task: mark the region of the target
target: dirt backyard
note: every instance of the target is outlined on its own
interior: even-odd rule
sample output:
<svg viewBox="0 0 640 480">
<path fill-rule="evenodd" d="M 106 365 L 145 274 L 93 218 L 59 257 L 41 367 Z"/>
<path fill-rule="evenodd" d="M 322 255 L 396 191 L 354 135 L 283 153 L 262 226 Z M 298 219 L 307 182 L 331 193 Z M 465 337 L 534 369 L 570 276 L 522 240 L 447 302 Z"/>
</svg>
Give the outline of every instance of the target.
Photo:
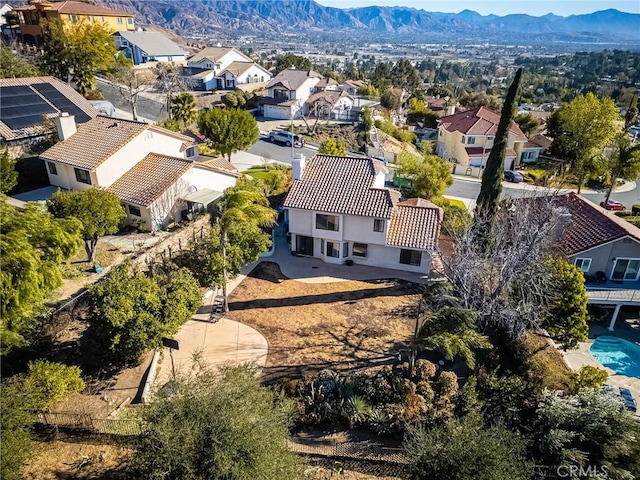
<svg viewBox="0 0 640 480">
<path fill-rule="evenodd" d="M 418 287 L 410 282 L 395 280 L 384 280 L 371 282 L 353 281 L 319 284 L 309 284 L 288 279 L 283 276 L 277 264 L 263 261 L 230 295 L 230 311 L 228 318 L 244 323 L 256 329 L 266 337 L 269 344 L 265 375 L 268 380 L 296 376 L 328 368 L 353 372 L 377 368 L 392 362 L 406 347 L 414 327 Z"/>
</svg>

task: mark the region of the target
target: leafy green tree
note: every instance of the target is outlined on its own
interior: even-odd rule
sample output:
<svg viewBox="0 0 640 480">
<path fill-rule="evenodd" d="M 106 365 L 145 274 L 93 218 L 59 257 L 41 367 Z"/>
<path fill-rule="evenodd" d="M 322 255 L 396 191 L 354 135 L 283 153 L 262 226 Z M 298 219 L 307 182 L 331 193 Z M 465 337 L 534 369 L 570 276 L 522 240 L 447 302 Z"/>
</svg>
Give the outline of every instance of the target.
<svg viewBox="0 0 640 480">
<path fill-rule="evenodd" d="M 95 75 L 99 73 L 107 74 L 117 52 L 117 48 L 111 31 L 99 22 L 81 22 L 63 25 L 60 19 L 42 20 L 43 41 L 40 62 L 40 66 L 45 73 L 58 76 L 65 81 L 70 73 L 76 88 L 80 93 L 85 94 L 95 88 Z"/>
<path fill-rule="evenodd" d="M 419 73 L 409 59 L 402 58 L 397 61 L 391 70 L 391 82 L 394 87 L 406 90 L 411 92 L 421 87 L 422 83 Z"/>
<path fill-rule="evenodd" d="M 640 456 L 637 448 L 639 432 L 637 422 L 618 399 L 609 397 L 591 389 L 584 389 L 576 395 L 564 397 L 555 392 L 544 391 L 538 405 L 531 435 L 530 450 L 538 465 L 544 469 L 545 478 L 561 478 L 564 469 L 588 465 L 596 468 L 601 473 L 606 469 L 606 478 L 632 478 L 640 473 Z"/>
<path fill-rule="evenodd" d="M 400 165 L 402 175 L 408 176 L 411 180 L 411 195 L 417 197 L 432 199 L 439 198 L 444 194 L 445 190 L 453 184 L 453 178 L 451 172 L 451 164 L 447 161 L 436 155 L 427 154 L 419 158 L 413 155 L 403 152 L 400 156 L 397 163 Z"/>
<path fill-rule="evenodd" d="M 499 97 L 482 92 L 468 92 L 466 91 L 459 97 L 459 104 L 468 109 L 471 109 L 479 107 L 484 107 L 497 112 L 500 108 L 501 105 Z"/>
<path fill-rule="evenodd" d="M 477 202 L 474 224 L 477 234 L 487 246 L 491 229 L 497 212 L 502 190 L 502 178 L 510 128 L 513 122 L 516 98 L 518 91 L 522 74 L 522 68 L 518 69 L 506 95 L 493 145 L 487 161 L 486 167 L 483 173 L 481 187 Z"/>
<path fill-rule="evenodd" d="M 345 156 L 347 154 L 345 146 L 340 142 L 336 141 L 332 139 L 329 139 L 319 145 L 318 153 L 321 154 L 341 156 Z"/>
<path fill-rule="evenodd" d="M 519 126 L 522 132 L 528 137 L 532 135 L 540 125 L 540 121 L 533 117 L 532 113 L 528 112 L 529 113 L 520 113 L 515 116 L 514 120 Z"/>
<path fill-rule="evenodd" d="M 472 369 L 475 367 L 475 357 L 474 350 L 480 348 L 487 348 L 491 347 L 487 337 L 477 332 L 475 323 L 477 316 L 473 310 L 444 306 L 433 314 L 428 316 L 418 331 L 416 337 L 417 345 L 438 351 L 448 360 L 452 361 L 456 357 L 463 358 L 468 367 Z"/>
<path fill-rule="evenodd" d="M 179 122 L 184 126 L 191 124 L 196 119 L 197 115 L 195 109 L 196 107 L 194 97 L 189 93 L 180 93 L 171 100 L 171 118 Z"/>
<path fill-rule="evenodd" d="M 260 238 L 257 234 L 258 227 L 271 227 L 277 219 L 277 212 L 269 207 L 268 201 L 264 195 L 258 192 L 242 190 L 229 190 L 226 195 L 221 205 L 221 213 L 217 219 L 217 223 L 219 227 L 221 252 L 223 269 L 222 276 L 222 284 L 224 300 L 224 311 L 228 313 L 227 286 L 227 280 L 229 273 L 239 272 L 242 265 L 237 264 L 238 259 L 245 260 L 245 264 L 256 260 L 260 253 L 259 248 L 265 245 L 255 241 Z M 237 243 L 230 243 L 231 232 L 236 233 Z M 248 232 L 256 235 L 253 239 L 247 236 Z M 235 265 L 228 260 L 236 258 Z M 230 257 L 229 253 L 234 253 Z M 229 270 L 230 266 L 234 270 Z"/>
<path fill-rule="evenodd" d="M 83 226 L 83 235 L 87 257 L 90 262 L 95 261 L 97 243 L 100 237 L 117 232 L 120 222 L 127 216 L 117 196 L 108 191 L 94 188 L 82 191 L 56 191 L 47 203 L 48 210 L 57 218 L 65 218 L 74 217 L 80 220 Z"/>
<path fill-rule="evenodd" d="M 634 180 L 640 177 L 640 144 L 636 143 L 632 144 L 628 134 L 623 131 L 616 139 L 613 147 L 607 157 L 610 177 L 610 183 L 605 200 L 606 203 L 609 199 L 618 179 L 630 180 Z"/>
<path fill-rule="evenodd" d="M 3 479 L 16 480 L 23 478 L 21 473 L 23 465 L 30 455 L 33 449 L 31 438 L 31 431 L 34 420 L 34 412 L 62 402 L 72 393 L 81 391 L 84 387 L 84 383 L 80 377 L 80 371 L 78 367 L 40 360 L 29 363 L 29 370 L 27 375 L 17 375 L 4 380 L 1 385 L 0 406 L 2 413 L 0 420 L 0 434 L 2 438 L 0 445 L 0 475 Z"/>
<path fill-rule="evenodd" d="M 285 446 L 288 435 L 287 412 L 271 390 L 261 387 L 258 377 L 252 369 L 247 367 L 224 368 L 220 374 L 208 371 L 200 372 L 192 378 L 181 380 L 174 393 L 169 395 L 160 394 L 142 410 L 142 417 L 148 426 L 143 435 L 134 440 L 135 460 L 130 478 L 139 479 L 163 478 L 167 480 L 232 479 L 300 479 L 299 459 Z"/>
<path fill-rule="evenodd" d="M 469 211 L 466 209 L 450 203 L 447 199 L 438 199 L 434 202 L 443 209 L 443 220 L 441 226 L 442 231 L 452 238 L 458 238 L 471 224 L 473 219 Z"/>
<path fill-rule="evenodd" d="M 201 113 L 198 119 L 198 127 L 200 131 L 207 139 L 212 149 L 221 154 L 226 155 L 231 161 L 231 154 L 237 151 L 248 147 L 254 144 L 258 139 L 259 135 L 259 131 L 257 123 L 254 117 L 248 111 L 235 109 L 212 109 Z"/>
<path fill-rule="evenodd" d="M 439 115 L 429 109 L 424 101 L 415 97 L 412 97 L 409 102 L 409 111 L 407 115 L 407 123 L 413 125 L 419 122 L 424 124 L 425 127 L 432 128 L 436 128 Z"/>
<path fill-rule="evenodd" d="M 380 93 L 378 89 L 374 86 L 370 84 L 366 84 L 364 85 L 358 89 L 358 95 L 370 97 L 379 97 Z"/>
<path fill-rule="evenodd" d="M 27 59 L 13 52 L 11 48 L 0 42 L 0 78 L 20 78 L 33 76 L 37 76 L 39 73 L 37 68 Z"/>
<path fill-rule="evenodd" d="M 42 307 L 45 299 L 62 284 L 61 264 L 77 252 L 81 248 L 82 242 L 81 232 L 82 226 L 77 219 L 56 219 L 38 204 L 29 203 L 24 211 L 18 211 L 3 200 L 0 204 L 0 222 L 2 229 L 0 236 L 0 276 L 1 282 L 0 309 L 0 342 L 3 354 L 17 346 L 27 343 L 38 322 L 35 317 Z"/>
<path fill-rule="evenodd" d="M 276 59 L 275 68 L 276 75 L 277 74 L 288 68 L 294 68 L 298 70 L 306 70 L 308 71 L 312 69 L 312 65 L 310 60 L 306 57 L 300 56 L 293 54 L 285 54 L 287 55 L 280 56 Z"/>
<path fill-rule="evenodd" d="M 8 149 L 5 149 L 0 155 L 0 193 L 7 193 L 13 189 L 17 184 L 18 174 L 15 168 L 16 161 L 9 156 Z"/>
<path fill-rule="evenodd" d="M 110 276 L 91 289 L 91 320 L 101 338 L 108 344 L 110 349 L 128 360 L 135 360 L 146 350 L 160 346 L 162 337 L 172 337 L 184 323 L 189 320 L 201 304 L 201 296 L 198 283 L 188 270 L 182 269 L 149 277 L 138 271 L 132 271 L 130 264 L 121 264 L 113 269 Z"/>
<path fill-rule="evenodd" d="M 552 154 L 569 162 L 578 182 L 578 193 L 585 182 L 588 178 L 598 173 L 598 164 L 594 160 L 602 156 L 604 149 L 611 144 L 621 130 L 617 123 L 620 119 L 619 111 L 611 98 L 598 98 L 592 93 L 576 96 L 571 102 L 565 104 L 550 116 L 547 122 L 547 132 L 553 140 L 550 150 Z"/>
<path fill-rule="evenodd" d="M 608 378 L 608 374 L 606 370 L 595 367 L 586 364 L 577 371 L 571 371 L 569 375 L 574 385 L 574 389 L 578 392 L 584 389 L 600 389 L 606 382 Z"/>
<path fill-rule="evenodd" d="M 422 427 L 413 427 L 409 429 L 404 445 L 405 454 L 409 461 L 405 471 L 405 478 L 412 480 L 437 479 L 460 480 L 495 480 L 499 479 L 524 480 L 533 478 L 533 466 L 525 457 L 525 443 L 518 435 L 502 426 L 485 428 L 474 415 L 460 420 L 452 420 L 448 424 L 427 430 Z"/>
<path fill-rule="evenodd" d="M 550 273 L 551 284 L 547 286 L 553 297 L 548 309 L 543 317 L 543 325 L 551 336 L 561 341 L 565 348 L 575 347 L 579 341 L 585 341 L 588 337 L 588 323 L 589 315 L 587 311 L 588 296 L 586 292 L 584 275 L 579 268 L 560 257 L 556 257 L 545 260 L 545 267 Z"/>
<path fill-rule="evenodd" d="M 380 104 L 384 107 L 390 110 L 394 111 L 399 109 L 401 105 L 402 99 L 402 90 L 394 88 L 389 88 L 384 91 L 380 98 Z"/>
</svg>

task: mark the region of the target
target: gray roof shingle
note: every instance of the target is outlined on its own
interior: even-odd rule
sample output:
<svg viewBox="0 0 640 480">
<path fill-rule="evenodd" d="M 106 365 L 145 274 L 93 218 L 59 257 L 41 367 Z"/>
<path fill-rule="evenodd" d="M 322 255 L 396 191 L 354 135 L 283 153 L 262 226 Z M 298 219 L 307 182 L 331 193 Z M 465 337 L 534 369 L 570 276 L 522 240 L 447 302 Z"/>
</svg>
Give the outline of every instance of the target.
<svg viewBox="0 0 640 480">
<path fill-rule="evenodd" d="M 135 31 L 121 31 L 116 33 L 151 56 L 173 55 L 178 56 L 187 54 L 182 48 L 159 32 Z"/>
</svg>

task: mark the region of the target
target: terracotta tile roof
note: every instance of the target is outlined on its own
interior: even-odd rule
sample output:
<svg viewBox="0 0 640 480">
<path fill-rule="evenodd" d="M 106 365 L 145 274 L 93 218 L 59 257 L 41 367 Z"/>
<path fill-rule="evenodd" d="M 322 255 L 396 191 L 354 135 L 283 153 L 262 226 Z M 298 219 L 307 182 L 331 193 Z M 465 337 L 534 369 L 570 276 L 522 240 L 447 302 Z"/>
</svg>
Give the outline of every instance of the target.
<svg viewBox="0 0 640 480">
<path fill-rule="evenodd" d="M 495 135 L 500 119 L 500 115 L 484 107 L 479 107 L 474 109 L 456 113 L 452 115 L 445 116 L 440 118 L 439 122 L 447 131 L 451 132 L 458 131 L 466 135 Z M 527 139 L 516 122 L 514 121 L 509 131 L 516 136 L 516 140 L 521 141 L 527 141 Z"/>
<path fill-rule="evenodd" d="M 393 210 L 386 240 L 387 245 L 425 250 L 436 250 L 440 227 L 443 217 L 443 209 L 428 201 L 420 198 L 414 198 L 397 204 Z"/>
<path fill-rule="evenodd" d="M 77 132 L 65 141 L 61 141 L 40 155 L 40 158 L 70 165 L 76 167 L 91 170 L 95 169 L 115 153 L 144 131 L 148 129 L 166 135 L 175 137 L 185 142 L 185 146 L 190 146 L 195 143 L 192 138 L 157 126 L 141 122 L 120 119 L 99 115 L 90 121 L 78 126 Z"/>
<path fill-rule="evenodd" d="M 144 207 L 148 207 L 170 187 L 176 183 L 195 163 L 190 160 L 150 153 L 107 189 L 123 201 Z"/>
<path fill-rule="evenodd" d="M 61 14 L 97 15 L 104 16 L 119 16 L 134 17 L 135 14 L 120 10 L 111 9 L 87 3 L 74 1 L 52 2 L 37 2 L 44 6 L 46 11 L 56 11 Z M 17 11 L 37 10 L 35 5 L 27 5 L 14 8 Z"/>
<path fill-rule="evenodd" d="M 571 223 L 567 228 L 558 246 L 565 255 L 570 256 L 614 240 L 629 236 L 634 238 L 640 242 L 640 228 L 636 227 L 623 219 L 593 203 L 581 196 L 574 193 L 570 193 L 557 198 L 558 205 L 566 207 L 571 215 Z"/>
<path fill-rule="evenodd" d="M 528 140 L 524 145 L 523 147 L 526 148 L 540 148 L 540 149 L 544 148 L 543 146 L 531 140 Z"/>
<path fill-rule="evenodd" d="M 268 89 L 279 85 L 288 90 L 296 90 L 309 78 L 323 79 L 322 75 L 312 70 L 299 70 L 290 68 L 282 71 L 267 84 L 266 87 Z"/>
<path fill-rule="evenodd" d="M 212 157 L 201 155 L 196 160 L 199 165 L 203 165 L 209 167 L 225 170 L 232 172 L 237 172 L 237 168 L 231 163 L 222 156 L 216 157 Z"/>
<path fill-rule="evenodd" d="M 401 194 L 397 191 L 385 188 L 373 188 L 374 179 L 379 172 L 385 172 L 386 168 L 382 162 L 368 158 L 346 157 L 323 155 L 318 154 L 308 159 L 301 179 L 294 182 L 284 202 L 284 207 L 332 213 L 364 216 L 390 219 L 393 207 L 398 201 Z"/>
<path fill-rule="evenodd" d="M 42 76 L 38 77 L 32 77 L 0 79 L 0 102 L 3 95 L 2 89 L 5 87 L 24 86 L 29 87 L 40 84 L 47 84 L 52 86 L 57 90 L 89 117 L 93 118 L 97 116 L 99 112 L 93 105 L 66 83 L 52 76 Z M 40 122 L 28 127 L 16 129 L 12 129 L 0 119 L 0 136 L 8 141 L 40 136 L 45 133 L 44 125 Z M 38 92 L 35 88 L 30 88 L 34 93 L 40 97 L 45 99 L 58 113 L 50 114 L 46 116 L 53 117 L 58 115 L 62 110 L 51 103 L 45 93 Z M 81 119 L 76 118 L 79 124 Z"/>
<path fill-rule="evenodd" d="M 146 123 L 112 118 L 99 115 L 92 120 L 78 127 L 77 132 L 65 141 L 61 141 L 40 155 L 41 158 L 90 170 L 94 170 L 104 161 L 142 132 L 148 129 L 150 125 Z"/>
</svg>

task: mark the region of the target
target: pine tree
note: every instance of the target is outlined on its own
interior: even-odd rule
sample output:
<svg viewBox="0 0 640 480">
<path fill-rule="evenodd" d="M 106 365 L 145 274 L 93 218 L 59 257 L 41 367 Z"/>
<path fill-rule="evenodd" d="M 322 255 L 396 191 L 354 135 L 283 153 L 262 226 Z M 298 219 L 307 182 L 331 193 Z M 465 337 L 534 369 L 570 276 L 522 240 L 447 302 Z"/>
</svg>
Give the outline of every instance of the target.
<svg viewBox="0 0 640 480">
<path fill-rule="evenodd" d="M 497 212 L 502 188 L 502 178 L 510 128 L 513 122 L 515 110 L 515 102 L 522 74 L 521 67 L 517 72 L 506 96 L 494 142 L 482 178 L 481 189 L 477 201 L 474 225 L 477 235 L 486 241 Z"/>
</svg>

